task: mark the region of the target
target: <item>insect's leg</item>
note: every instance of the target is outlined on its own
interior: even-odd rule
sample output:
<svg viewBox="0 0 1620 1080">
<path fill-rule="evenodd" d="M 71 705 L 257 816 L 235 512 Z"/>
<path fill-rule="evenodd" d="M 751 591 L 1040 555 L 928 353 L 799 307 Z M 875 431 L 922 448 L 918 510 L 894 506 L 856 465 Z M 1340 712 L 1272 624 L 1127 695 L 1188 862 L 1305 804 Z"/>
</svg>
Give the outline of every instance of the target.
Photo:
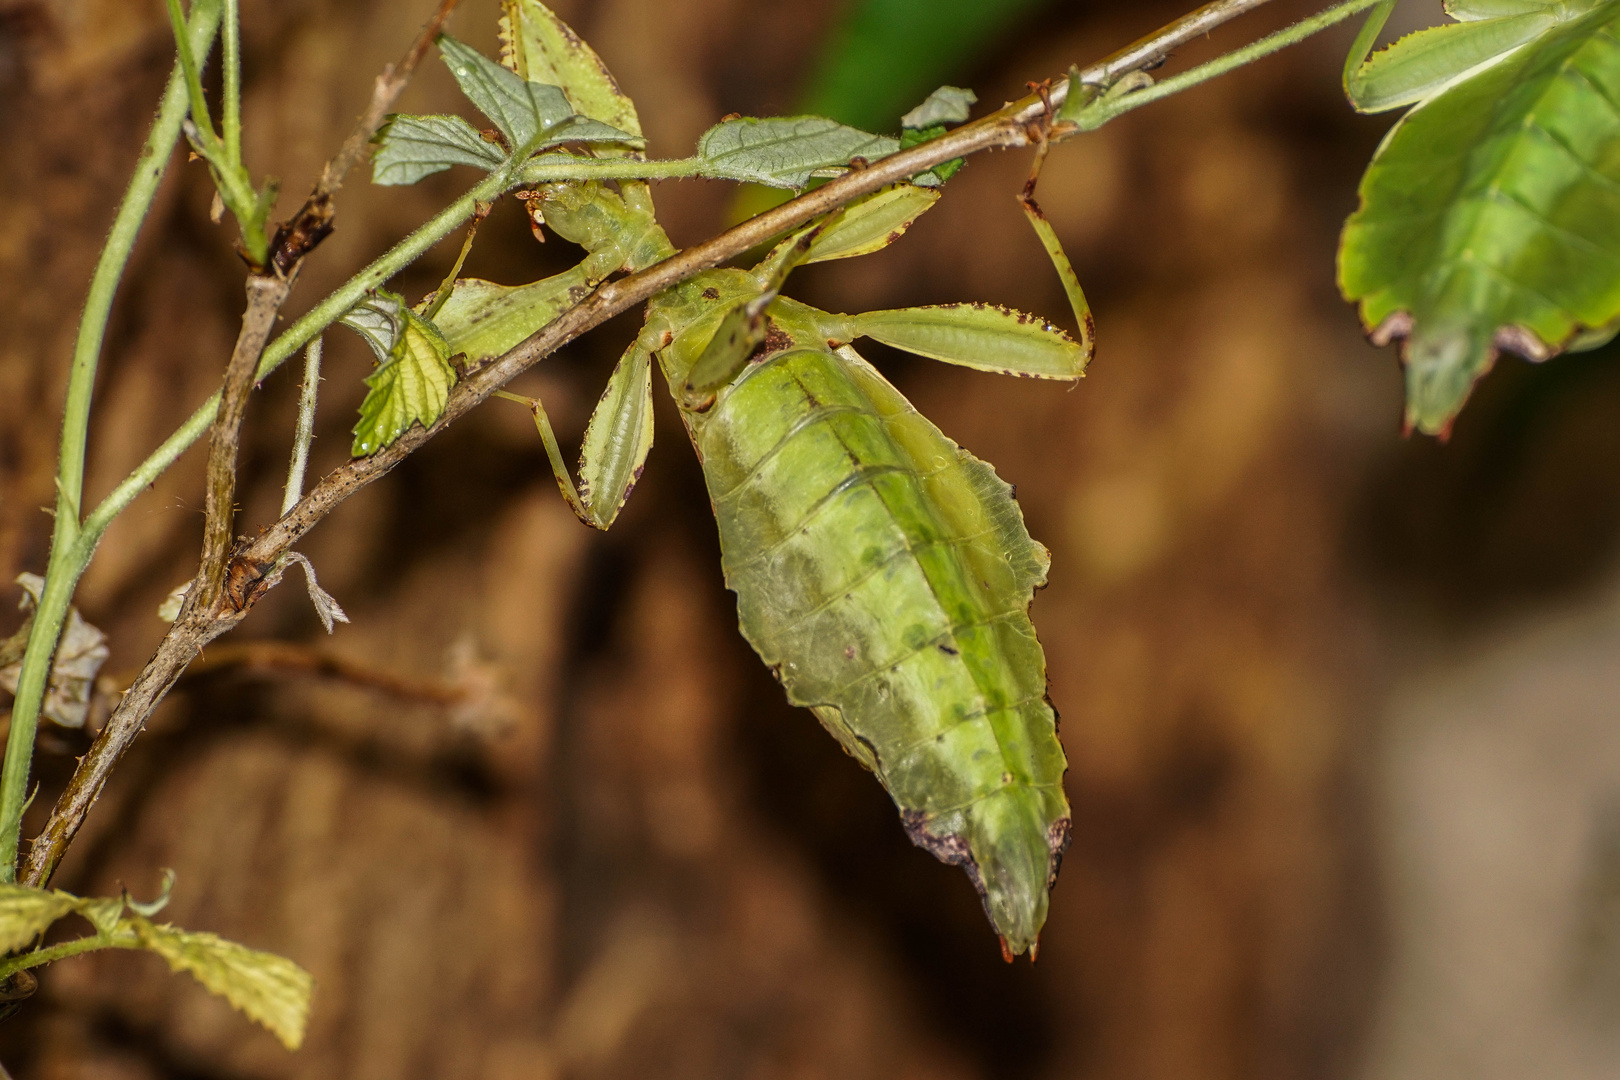
<svg viewBox="0 0 1620 1080">
<path fill-rule="evenodd" d="M 719 389 L 731 381 L 746 365 L 751 355 L 764 340 L 767 332 L 766 310 L 777 295 L 774 289 L 737 305 L 723 318 L 713 336 L 691 369 L 680 396 L 680 406 L 689 411 L 703 412 L 712 406 Z"/>
<path fill-rule="evenodd" d="M 457 278 L 469 254 L 479 226 L 492 210 L 494 204 L 485 202 L 476 202 L 474 214 L 458 256 L 449 272 L 436 292 L 424 314 L 425 318 L 430 321 L 435 317 L 452 295 Z"/>
<path fill-rule="evenodd" d="M 1055 232 L 1033 196 L 1050 144 L 1048 137 L 1053 114 L 1050 101 L 1043 90 L 1042 96 L 1048 105 L 1041 120 L 1031 125 L 1031 134 L 1037 141 L 1036 153 L 1029 176 L 1018 198 L 1025 214 L 1058 273 L 1078 326 L 1081 346 L 1086 361 L 1094 351 L 1094 319 L 1082 286 Z"/>
<path fill-rule="evenodd" d="M 539 398 L 528 398 L 503 390 L 497 390 L 494 395 L 529 407 L 544 445 L 555 478 L 561 493 L 570 508 L 581 521 L 589 525 L 593 524 L 588 509 L 583 502 L 561 453 L 548 417 Z"/>
<path fill-rule="evenodd" d="M 1382 0 L 1370 13 L 1362 29 L 1354 41 L 1347 57 L 1342 76 L 1344 90 L 1352 105 L 1361 111 L 1367 111 L 1367 73 L 1365 69 L 1377 39 L 1395 6 L 1396 0 Z"/>
</svg>

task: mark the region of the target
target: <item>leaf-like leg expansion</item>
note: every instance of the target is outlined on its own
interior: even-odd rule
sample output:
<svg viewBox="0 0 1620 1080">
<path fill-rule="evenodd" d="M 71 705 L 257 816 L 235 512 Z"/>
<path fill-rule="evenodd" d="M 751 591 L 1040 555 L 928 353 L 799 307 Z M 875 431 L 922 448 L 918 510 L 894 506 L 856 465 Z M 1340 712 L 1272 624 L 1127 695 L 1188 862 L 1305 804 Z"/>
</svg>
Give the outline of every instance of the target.
<svg viewBox="0 0 1620 1080">
<path fill-rule="evenodd" d="M 701 412 L 712 406 L 719 389 L 731 381 L 746 365 L 749 358 L 767 336 L 766 310 L 777 297 L 776 291 L 772 290 L 738 304 L 723 318 L 710 341 L 693 366 L 680 394 L 680 406 L 688 411 Z"/>
<path fill-rule="evenodd" d="M 1019 197 L 1020 204 L 1058 273 L 1078 325 L 1079 341 L 1085 360 L 1082 364 L 1089 361 L 1095 350 L 1095 331 L 1094 318 L 1080 282 L 1054 230 L 1027 188 Z"/>
<path fill-rule="evenodd" d="M 1501 59 L 1556 26 L 1596 7 L 1596 0 L 1552 5 L 1521 2 L 1493 2 L 1447 11 L 1461 21 L 1438 25 L 1405 36 L 1374 55 L 1371 51 L 1396 1 L 1386 0 L 1373 9 L 1347 56 L 1343 77 L 1345 93 L 1356 110 L 1369 113 L 1424 102 L 1468 72 Z"/>
<path fill-rule="evenodd" d="M 1358 111 L 1372 111 L 1370 107 L 1362 105 L 1366 95 L 1367 74 L 1365 70 L 1369 64 L 1373 47 L 1394 8 L 1396 0 L 1386 0 L 1372 9 L 1349 50 L 1342 75 L 1342 84 L 1347 97 Z"/>
<path fill-rule="evenodd" d="M 529 406 L 560 491 L 572 511 L 585 524 L 605 532 L 617 517 L 641 474 L 653 440 L 650 352 L 638 339 L 620 359 L 590 419 L 583 439 L 578 466 L 580 477 L 577 485 L 568 469 L 541 401 L 498 390 L 495 395 Z"/>
<path fill-rule="evenodd" d="M 588 524 L 605 532 L 611 526 L 641 475 L 653 442 L 654 428 L 651 382 L 651 352 L 639 339 L 633 342 L 619 361 L 589 421 L 581 447 L 579 466 L 579 495 L 589 514 Z"/>
</svg>

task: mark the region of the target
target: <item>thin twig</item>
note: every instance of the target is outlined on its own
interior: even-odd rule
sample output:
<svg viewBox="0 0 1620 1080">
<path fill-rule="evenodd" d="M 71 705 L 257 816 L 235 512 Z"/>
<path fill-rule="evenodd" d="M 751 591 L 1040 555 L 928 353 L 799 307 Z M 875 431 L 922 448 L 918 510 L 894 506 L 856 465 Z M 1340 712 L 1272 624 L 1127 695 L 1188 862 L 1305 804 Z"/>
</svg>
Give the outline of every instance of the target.
<svg viewBox="0 0 1620 1080">
<path fill-rule="evenodd" d="M 469 696 L 468 688 L 444 682 L 408 679 L 340 657 L 324 650 L 294 643 L 271 641 L 254 641 L 218 647 L 190 667 L 181 681 L 182 685 L 236 671 L 268 673 L 288 672 L 320 676 L 382 693 L 402 700 L 419 702 L 448 708 L 463 704 Z"/>
<path fill-rule="evenodd" d="M 1178 48 L 1208 33 L 1219 26 L 1270 2 L 1272 0 L 1216 0 L 1159 29 L 1104 59 L 1080 71 L 1080 81 L 1086 85 L 1110 86 L 1126 73 L 1151 69 L 1158 66 Z M 1037 97 L 1033 103 L 1027 98 L 1019 104 L 1019 118 L 1028 121 L 1038 118 L 1043 107 Z M 1051 96 L 1053 105 L 1062 105 L 1069 91 L 1068 81 L 1064 78 L 1053 85 Z"/>
<path fill-rule="evenodd" d="M 294 442 L 281 512 L 285 514 L 301 498 L 311 443 L 319 389 L 323 344 L 323 338 L 316 337 L 307 348 L 304 378 L 301 390 Z"/>
<path fill-rule="evenodd" d="M 258 362 L 280 308 L 291 289 L 292 278 L 255 274 L 246 279 L 247 306 L 223 383 L 220 405 L 211 432 L 206 495 L 203 551 L 197 581 L 188 598 L 187 606 L 201 610 L 211 610 L 221 594 L 232 543 L 232 530 L 240 430 Z"/>
<path fill-rule="evenodd" d="M 117 763 L 162 698 L 203 645 L 234 627 L 258 599 L 281 579 L 282 558 L 294 543 L 345 499 L 382 476 L 517 375 L 568 342 L 669 287 L 738 256 L 776 236 L 888 184 L 903 180 L 944 162 L 988 149 L 1030 145 L 1048 134 L 1031 126 L 1045 121 L 1049 106 L 1036 93 L 942 136 L 849 173 L 644 270 L 598 287 L 591 295 L 506 353 L 470 371 L 451 393 L 442 416 L 427 430 L 416 425 L 378 454 L 351 461 L 328 475 L 289 511 L 239 550 L 229 564 L 230 602 L 216 605 L 212 617 L 182 615 L 80 763 L 32 847 L 20 879 L 36 887 L 46 884 Z M 1108 85 L 1127 72 L 1157 65 L 1172 49 L 1270 0 L 1218 0 L 1080 72 L 1082 82 Z M 1058 104 L 1067 94 L 1067 81 L 1059 81 L 1048 94 Z M 1074 132 L 1051 131 L 1054 142 Z"/>
<path fill-rule="evenodd" d="M 438 9 L 423 27 L 398 63 L 387 66 L 375 81 L 370 102 L 338 151 L 326 164 L 310 195 L 297 213 L 278 230 L 272 245 L 271 264 L 284 272 L 313 250 L 332 230 L 332 197 L 341 187 L 347 174 L 364 156 L 369 145 L 434 40 L 438 37 L 460 0 L 441 0 Z"/>
</svg>

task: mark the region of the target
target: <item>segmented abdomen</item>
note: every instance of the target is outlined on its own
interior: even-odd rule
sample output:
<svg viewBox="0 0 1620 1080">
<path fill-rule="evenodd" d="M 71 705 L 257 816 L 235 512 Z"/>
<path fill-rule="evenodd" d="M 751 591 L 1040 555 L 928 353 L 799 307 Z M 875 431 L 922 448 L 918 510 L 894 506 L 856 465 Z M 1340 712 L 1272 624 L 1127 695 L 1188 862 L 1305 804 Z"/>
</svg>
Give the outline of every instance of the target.
<svg viewBox="0 0 1620 1080">
<path fill-rule="evenodd" d="M 780 677 L 792 702 L 812 707 L 850 753 L 874 769 L 900 808 L 913 839 L 947 861 L 965 865 L 984 897 L 989 914 L 1013 953 L 1032 945 L 1046 914 L 1046 893 L 1068 834 L 1068 807 L 1060 784 L 1066 765 L 1047 698 L 1044 659 L 1027 612 L 1035 588 L 1044 582 L 1048 553 L 1028 536 L 1010 488 L 987 466 L 948 440 L 872 368 L 852 353 L 797 349 L 754 363 L 722 393 L 709 413 L 690 418 L 720 528 L 726 583 L 738 594 L 742 632 Z"/>
</svg>

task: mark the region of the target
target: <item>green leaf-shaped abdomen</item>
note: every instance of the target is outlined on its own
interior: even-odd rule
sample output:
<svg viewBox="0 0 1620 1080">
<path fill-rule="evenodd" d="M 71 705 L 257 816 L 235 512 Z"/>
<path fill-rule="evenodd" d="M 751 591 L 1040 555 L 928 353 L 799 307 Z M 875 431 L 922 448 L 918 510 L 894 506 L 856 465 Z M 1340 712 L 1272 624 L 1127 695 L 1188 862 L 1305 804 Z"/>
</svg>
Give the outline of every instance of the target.
<svg viewBox="0 0 1620 1080">
<path fill-rule="evenodd" d="M 899 807 L 910 836 L 942 860 L 964 866 L 982 894 L 989 916 L 1012 954 L 1033 947 L 1047 912 L 1047 893 L 1069 835 L 1069 810 L 1061 784 L 1066 765 L 1047 698 L 1044 658 L 1027 612 L 1035 588 L 1044 583 L 1048 555 L 1029 537 L 1010 488 L 986 465 L 951 442 L 855 353 L 797 348 L 756 363 L 721 393 L 711 411 L 689 416 L 718 520 L 726 581 L 738 595 L 742 632 L 781 679 L 792 702 L 812 708 L 848 751 L 877 773 Z"/>
</svg>

